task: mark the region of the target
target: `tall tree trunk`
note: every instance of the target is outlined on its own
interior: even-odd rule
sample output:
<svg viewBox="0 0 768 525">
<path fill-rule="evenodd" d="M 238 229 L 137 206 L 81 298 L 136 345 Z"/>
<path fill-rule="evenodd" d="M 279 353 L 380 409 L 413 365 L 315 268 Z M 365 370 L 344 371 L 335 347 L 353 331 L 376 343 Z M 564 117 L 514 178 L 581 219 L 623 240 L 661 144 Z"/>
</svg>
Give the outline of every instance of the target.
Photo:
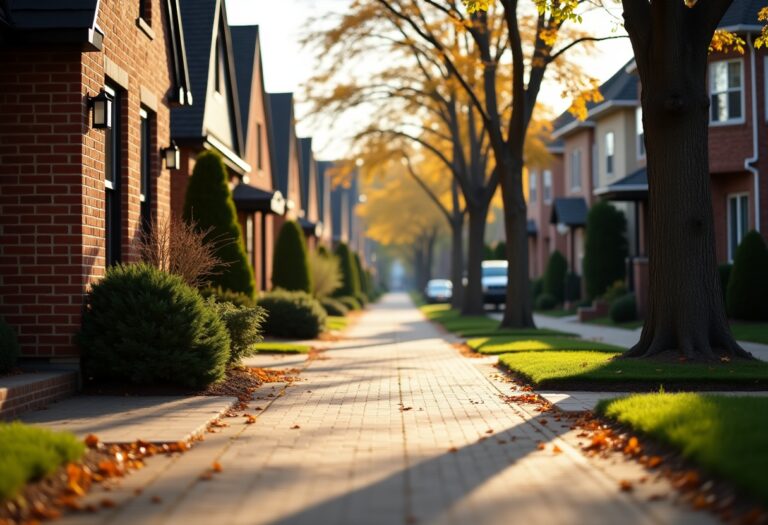
<svg viewBox="0 0 768 525">
<path fill-rule="evenodd" d="M 422 285 L 422 289 L 426 288 L 428 281 L 432 279 L 432 273 L 434 258 L 434 247 L 437 236 L 437 232 L 430 232 L 425 240 L 424 254 L 424 269 L 423 271 L 424 281 Z"/>
<path fill-rule="evenodd" d="M 630 357 L 651 357 L 668 354 L 694 361 L 713 361 L 722 356 L 749 356 L 735 341 L 731 335 L 724 309 L 717 268 L 708 158 L 709 97 L 706 86 L 707 49 L 711 34 L 702 22 L 705 12 L 695 18 L 680 1 L 679 5 L 654 6 L 649 14 L 652 27 L 646 31 L 636 25 L 648 21 L 642 19 L 643 11 L 631 12 L 641 6 L 625 4 L 625 15 L 637 59 L 642 86 L 643 121 L 645 130 L 649 193 L 649 308 L 640 340 L 625 356 Z"/>
<path fill-rule="evenodd" d="M 463 274 L 464 264 L 463 245 L 464 213 L 454 213 L 454 217 L 451 223 L 452 238 L 451 245 L 451 274 L 452 290 L 451 307 L 457 309 L 461 308 L 464 295 Z"/>
<path fill-rule="evenodd" d="M 467 210 L 469 227 L 468 244 L 467 277 L 467 281 L 462 308 L 462 315 L 482 315 L 484 311 L 484 302 L 482 284 L 482 265 L 484 250 L 485 232 L 488 210 L 488 204 L 474 205 L 468 203 Z"/>
<path fill-rule="evenodd" d="M 529 266 L 527 228 L 527 209 L 522 190 L 522 161 L 509 159 L 507 168 L 500 179 L 504 212 L 504 220 L 508 266 L 508 278 L 505 308 L 501 326 L 508 328 L 521 328 L 534 327 L 529 277 Z M 520 149 L 520 154 L 516 159 L 522 159 L 522 143 Z"/>
</svg>

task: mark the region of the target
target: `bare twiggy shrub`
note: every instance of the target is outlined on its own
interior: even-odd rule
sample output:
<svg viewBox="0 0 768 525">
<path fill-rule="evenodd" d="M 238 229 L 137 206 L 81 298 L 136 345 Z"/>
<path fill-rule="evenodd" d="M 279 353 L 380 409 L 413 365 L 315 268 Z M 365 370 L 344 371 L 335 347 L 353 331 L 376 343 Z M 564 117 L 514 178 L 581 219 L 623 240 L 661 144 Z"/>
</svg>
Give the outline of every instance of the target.
<svg viewBox="0 0 768 525">
<path fill-rule="evenodd" d="M 231 241 L 219 238 L 210 238 L 213 227 L 203 230 L 198 229 L 196 221 L 189 223 L 178 217 L 170 217 L 159 223 L 154 223 L 144 232 L 137 237 L 138 254 L 141 260 L 166 272 L 180 276 L 191 286 L 197 288 L 207 285 L 212 276 L 220 274 L 230 263 L 221 260 L 216 254 L 221 246 Z"/>
<path fill-rule="evenodd" d="M 310 269 L 313 295 L 318 298 L 328 297 L 342 285 L 342 276 L 339 261 L 334 255 L 328 254 L 325 255 L 313 250 L 309 255 L 309 265 Z"/>
</svg>

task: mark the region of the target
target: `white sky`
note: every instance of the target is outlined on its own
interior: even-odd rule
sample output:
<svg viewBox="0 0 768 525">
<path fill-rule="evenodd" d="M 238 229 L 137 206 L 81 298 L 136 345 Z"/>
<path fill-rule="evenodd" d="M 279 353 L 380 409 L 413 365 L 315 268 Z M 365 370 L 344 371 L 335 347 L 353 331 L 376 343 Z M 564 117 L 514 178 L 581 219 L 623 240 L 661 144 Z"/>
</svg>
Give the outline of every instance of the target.
<svg viewBox="0 0 768 525">
<path fill-rule="evenodd" d="M 292 91 L 301 98 L 303 84 L 311 75 L 314 67 L 312 54 L 302 50 L 299 41 L 306 30 L 311 19 L 346 9 L 351 0 L 283 0 L 279 2 L 269 2 L 265 0 L 226 0 L 229 23 L 233 25 L 259 25 L 262 47 L 266 89 L 270 92 Z M 599 43 L 597 52 L 583 64 L 586 71 L 602 81 L 608 78 L 632 56 L 631 48 L 627 38 Z M 312 136 L 315 149 L 321 158 L 336 158 L 346 155 L 347 146 L 343 138 L 331 134 L 329 130 L 313 129 L 310 123 L 302 122 L 301 118 L 307 111 L 300 103 L 297 108 L 298 122 L 298 135 L 303 136 Z M 560 99 L 561 89 L 555 85 L 544 85 L 539 99 L 559 113 L 567 108 L 570 102 Z M 609 35 L 613 24 L 606 15 L 590 22 L 585 21 L 585 28 L 595 28 L 594 34 Z"/>
</svg>

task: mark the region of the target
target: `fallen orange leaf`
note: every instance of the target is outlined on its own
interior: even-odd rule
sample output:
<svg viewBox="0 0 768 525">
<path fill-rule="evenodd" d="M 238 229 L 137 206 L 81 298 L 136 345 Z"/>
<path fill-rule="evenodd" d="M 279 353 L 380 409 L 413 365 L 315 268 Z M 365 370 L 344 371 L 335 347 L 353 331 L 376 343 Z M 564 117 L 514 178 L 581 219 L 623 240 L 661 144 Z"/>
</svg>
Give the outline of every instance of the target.
<svg viewBox="0 0 768 525">
<path fill-rule="evenodd" d="M 212 467 L 213 471 L 216 472 L 222 472 L 223 469 L 220 463 L 218 462 L 213 462 Z"/>
</svg>

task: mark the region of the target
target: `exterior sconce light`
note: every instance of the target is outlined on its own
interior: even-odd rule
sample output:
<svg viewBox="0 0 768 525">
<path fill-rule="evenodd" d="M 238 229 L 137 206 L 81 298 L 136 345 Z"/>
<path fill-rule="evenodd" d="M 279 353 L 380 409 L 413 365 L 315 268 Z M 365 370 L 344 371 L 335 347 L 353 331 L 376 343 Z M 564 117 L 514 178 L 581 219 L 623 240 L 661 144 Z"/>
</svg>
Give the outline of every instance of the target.
<svg viewBox="0 0 768 525">
<path fill-rule="evenodd" d="M 570 229 L 566 224 L 562 223 L 558 223 L 556 227 L 557 232 L 561 235 L 566 235 L 570 230 Z"/>
<path fill-rule="evenodd" d="M 166 169 L 174 170 L 179 169 L 180 163 L 180 150 L 173 140 L 170 146 L 162 150 L 162 154 L 165 162 Z"/>
<path fill-rule="evenodd" d="M 89 104 L 92 110 L 92 127 L 96 129 L 112 129 L 112 105 L 114 101 L 113 97 L 111 96 L 102 89 L 98 95 L 89 98 Z"/>
</svg>

